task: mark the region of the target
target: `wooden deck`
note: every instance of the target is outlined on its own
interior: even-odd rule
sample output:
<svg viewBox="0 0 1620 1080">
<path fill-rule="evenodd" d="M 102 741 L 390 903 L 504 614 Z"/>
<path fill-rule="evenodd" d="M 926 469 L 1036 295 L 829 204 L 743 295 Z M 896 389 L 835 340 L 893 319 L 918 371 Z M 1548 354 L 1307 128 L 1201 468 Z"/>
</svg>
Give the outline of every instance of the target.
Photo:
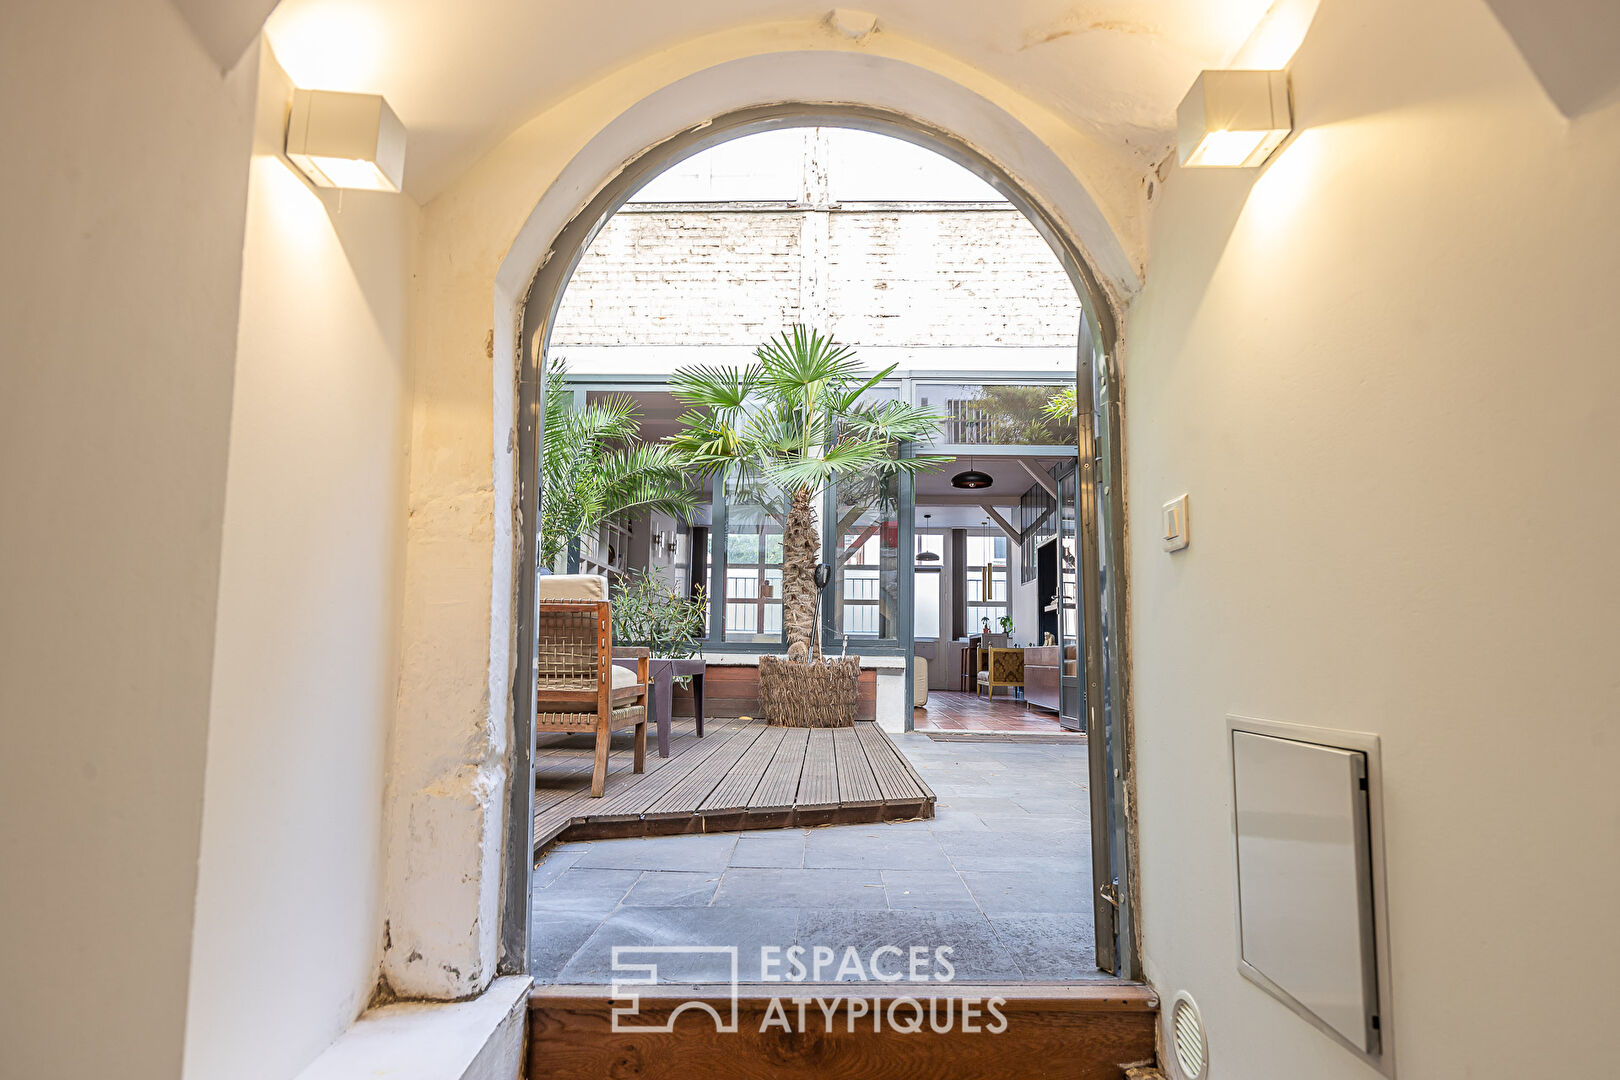
<svg viewBox="0 0 1620 1080">
<path fill-rule="evenodd" d="M 565 840 L 792 827 L 933 817 L 935 797 L 887 735 L 872 722 L 841 729 L 778 728 L 756 721 L 722 719 L 707 721 L 705 738 L 697 738 L 692 720 L 676 717 L 668 759 L 649 753 L 643 775 L 632 773 L 629 735 L 615 736 L 604 797 L 589 797 L 593 737 L 585 735 L 544 735 L 535 757 L 534 853 Z"/>
</svg>

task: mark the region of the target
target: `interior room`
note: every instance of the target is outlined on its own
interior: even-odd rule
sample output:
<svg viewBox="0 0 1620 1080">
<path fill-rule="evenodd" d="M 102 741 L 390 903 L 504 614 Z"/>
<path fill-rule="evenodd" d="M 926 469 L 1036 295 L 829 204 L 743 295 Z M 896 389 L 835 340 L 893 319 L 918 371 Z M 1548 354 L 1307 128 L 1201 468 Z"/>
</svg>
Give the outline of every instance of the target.
<svg viewBox="0 0 1620 1080">
<path fill-rule="evenodd" d="M 953 457 L 938 472 L 919 478 L 916 490 L 916 686 L 914 728 L 935 737 L 948 732 L 993 732 L 1033 738 L 1083 732 L 1083 686 L 1079 674 L 1080 630 L 1075 557 L 1073 455 L 988 454 Z M 951 481 L 969 471 L 981 488 L 966 490 Z"/>
</svg>

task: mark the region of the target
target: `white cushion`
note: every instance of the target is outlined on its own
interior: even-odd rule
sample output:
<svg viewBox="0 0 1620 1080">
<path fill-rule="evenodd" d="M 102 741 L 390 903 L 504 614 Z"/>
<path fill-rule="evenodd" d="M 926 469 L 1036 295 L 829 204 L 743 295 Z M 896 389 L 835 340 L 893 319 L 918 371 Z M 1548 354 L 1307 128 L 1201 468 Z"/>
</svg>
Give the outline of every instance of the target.
<svg viewBox="0 0 1620 1080">
<path fill-rule="evenodd" d="M 612 665 L 611 687 L 615 690 L 638 685 L 638 678 L 636 670 L 617 664 Z"/>
<path fill-rule="evenodd" d="M 537 578 L 537 597 L 542 600 L 567 600 L 604 601 L 608 599 L 608 584 L 604 575 L 543 575 Z"/>
</svg>

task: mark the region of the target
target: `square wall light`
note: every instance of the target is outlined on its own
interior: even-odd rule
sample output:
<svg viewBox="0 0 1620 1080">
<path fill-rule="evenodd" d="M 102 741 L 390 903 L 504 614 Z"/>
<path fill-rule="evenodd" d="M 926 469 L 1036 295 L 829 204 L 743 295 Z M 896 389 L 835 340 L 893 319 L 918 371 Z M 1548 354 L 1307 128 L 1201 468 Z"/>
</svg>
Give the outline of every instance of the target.
<svg viewBox="0 0 1620 1080">
<path fill-rule="evenodd" d="M 1246 168 L 1261 165 L 1293 129 L 1287 71 L 1247 70 L 1207 70 L 1201 73 L 1177 110 L 1178 149 L 1179 161 L 1184 168 L 1213 167 Z"/>
<path fill-rule="evenodd" d="M 406 142 L 405 128 L 380 95 L 295 89 L 288 123 L 285 154 L 316 186 L 398 192 L 402 187 Z"/>
</svg>

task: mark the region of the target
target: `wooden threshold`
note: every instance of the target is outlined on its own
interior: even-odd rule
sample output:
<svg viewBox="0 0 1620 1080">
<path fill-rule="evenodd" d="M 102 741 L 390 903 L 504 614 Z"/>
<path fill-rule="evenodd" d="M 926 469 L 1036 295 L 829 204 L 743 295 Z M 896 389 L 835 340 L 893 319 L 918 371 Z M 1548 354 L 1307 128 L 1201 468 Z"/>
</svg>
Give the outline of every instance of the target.
<svg viewBox="0 0 1620 1080">
<path fill-rule="evenodd" d="M 637 986 L 638 1000 L 597 987 L 549 986 L 534 989 L 529 1002 L 528 1075 L 560 1080 L 621 1076 L 652 1080 L 678 1080 L 724 1076 L 784 1080 L 855 1076 L 867 1080 L 970 1080 L 1119 1080 L 1129 1067 L 1154 1062 L 1159 1001 L 1155 991 L 1140 984 L 1101 980 L 1061 987 L 987 984 L 752 984 L 739 987 L 734 1015 L 731 996 L 711 986 Z M 614 1007 L 633 1010 L 620 1016 L 614 1031 Z M 920 1016 L 922 1030 L 905 1030 Z M 734 1029 L 718 1031 L 716 1018 Z M 625 1030 L 633 1026 L 670 1030 Z"/>
</svg>

